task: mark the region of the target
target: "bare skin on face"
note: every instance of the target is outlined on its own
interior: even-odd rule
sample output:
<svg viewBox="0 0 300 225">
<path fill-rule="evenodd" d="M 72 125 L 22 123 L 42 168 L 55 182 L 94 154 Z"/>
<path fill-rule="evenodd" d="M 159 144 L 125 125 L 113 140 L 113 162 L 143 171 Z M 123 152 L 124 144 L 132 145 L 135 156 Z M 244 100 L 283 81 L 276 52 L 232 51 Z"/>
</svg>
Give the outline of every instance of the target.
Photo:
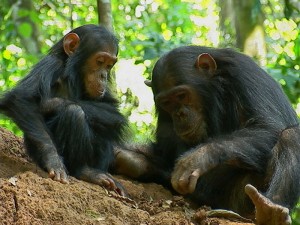
<svg viewBox="0 0 300 225">
<path fill-rule="evenodd" d="M 86 90 L 88 96 L 92 98 L 96 98 L 104 96 L 107 86 L 107 81 L 110 71 L 114 65 L 117 61 L 117 58 L 114 52 L 104 52 L 100 51 L 94 54 L 87 60 L 86 65 L 83 69 L 84 79 L 85 90 Z"/>
<path fill-rule="evenodd" d="M 196 93 L 194 89 L 185 85 L 179 85 L 181 86 L 170 87 L 167 91 L 163 91 L 159 93 L 155 99 L 158 105 L 165 111 L 170 114 L 173 121 L 174 129 L 177 135 L 180 137 L 186 142 L 190 144 L 198 143 L 207 137 L 206 130 L 206 124 L 203 112 L 201 105 L 202 100 Z"/>
</svg>

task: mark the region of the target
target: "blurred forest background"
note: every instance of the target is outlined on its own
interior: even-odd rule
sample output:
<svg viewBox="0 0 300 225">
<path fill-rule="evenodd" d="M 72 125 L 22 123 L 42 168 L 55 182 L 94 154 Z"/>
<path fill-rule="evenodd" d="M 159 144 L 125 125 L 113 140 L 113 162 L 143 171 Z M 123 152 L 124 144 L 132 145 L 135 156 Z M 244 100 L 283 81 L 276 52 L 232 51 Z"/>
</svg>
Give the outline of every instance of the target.
<svg viewBox="0 0 300 225">
<path fill-rule="evenodd" d="M 120 42 L 119 60 L 114 69 L 116 87 L 115 91 L 121 102 L 121 110 L 129 119 L 133 134 L 134 141 L 146 141 L 153 138 L 153 132 L 155 125 L 155 115 L 151 90 L 144 85 L 143 81 L 151 77 L 151 69 L 159 56 L 177 46 L 194 44 L 215 47 L 232 47 L 251 56 L 279 82 L 300 117 L 300 0 L 132 0 L 121 1 L 113 0 L 109 1 L 81 0 L 2 0 L 0 10 L 0 93 L 12 88 L 18 81 L 27 74 L 32 66 L 46 54 L 50 47 L 72 28 L 89 23 L 99 24 L 98 15 L 102 18 L 102 23 L 112 26 Z M 21 135 L 21 131 L 9 120 L 0 114 L 0 125 L 12 131 L 17 135 Z M 300 204 L 293 214 L 293 224 L 300 224 Z"/>
</svg>

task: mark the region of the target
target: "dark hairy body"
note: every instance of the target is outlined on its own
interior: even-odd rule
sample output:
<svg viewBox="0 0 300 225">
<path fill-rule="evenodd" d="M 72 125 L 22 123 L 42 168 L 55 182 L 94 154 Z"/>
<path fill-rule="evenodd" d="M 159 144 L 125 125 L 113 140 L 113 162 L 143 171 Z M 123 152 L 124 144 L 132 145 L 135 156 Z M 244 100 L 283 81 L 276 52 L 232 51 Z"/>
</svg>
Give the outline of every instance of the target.
<svg viewBox="0 0 300 225">
<path fill-rule="evenodd" d="M 187 46 L 174 49 L 160 58 L 153 68 L 152 81 L 145 81 L 147 85 L 152 87 L 158 119 L 155 143 L 135 149 L 119 150 L 116 162 L 116 167 L 118 172 L 143 181 L 152 181 L 160 183 L 172 188 L 179 193 L 190 197 L 201 205 L 205 204 L 215 208 L 229 209 L 251 218 L 256 217 L 256 224 L 291 224 L 289 210 L 295 206 L 300 195 L 300 130 L 297 116 L 279 85 L 249 57 L 229 49 L 219 49 L 196 46 Z"/>
<path fill-rule="evenodd" d="M 103 27 L 95 25 L 84 25 L 71 31 L 52 47 L 49 52 L 32 70 L 27 76 L 18 83 L 16 87 L 4 94 L 0 101 L 0 111 L 11 117 L 24 133 L 24 141 L 28 153 L 39 166 L 48 172 L 50 177 L 63 183 L 68 183 L 68 174 L 84 180 L 98 184 L 123 194 L 123 190 L 119 183 L 113 179 L 109 172 L 111 164 L 114 159 L 113 147 L 122 142 L 123 129 L 128 125 L 126 119 L 119 113 L 117 100 L 112 95 L 108 87 L 111 69 L 117 61 L 118 47 L 118 42 L 115 36 Z"/>
</svg>

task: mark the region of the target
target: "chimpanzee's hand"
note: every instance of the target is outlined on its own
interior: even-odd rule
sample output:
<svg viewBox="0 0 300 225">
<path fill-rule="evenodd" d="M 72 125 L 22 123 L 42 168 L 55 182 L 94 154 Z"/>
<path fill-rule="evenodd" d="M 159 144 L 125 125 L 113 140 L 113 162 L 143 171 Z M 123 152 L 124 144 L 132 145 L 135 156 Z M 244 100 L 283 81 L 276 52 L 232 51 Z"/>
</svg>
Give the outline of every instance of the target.
<svg viewBox="0 0 300 225">
<path fill-rule="evenodd" d="M 58 155 L 56 151 L 52 151 L 48 149 L 47 151 L 48 151 L 45 155 L 45 166 L 50 178 L 51 178 L 56 181 L 58 181 L 62 183 L 68 183 L 68 178 L 65 167 L 61 159 Z"/>
<path fill-rule="evenodd" d="M 183 194 L 193 193 L 196 187 L 197 182 L 199 177 L 206 172 L 214 167 L 213 163 L 210 161 L 209 154 L 209 149 L 205 146 L 204 146 L 194 151 L 192 151 L 182 156 L 177 162 L 174 169 L 172 174 L 171 181 L 173 187 L 178 193 Z"/>
<path fill-rule="evenodd" d="M 60 167 L 61 168 L 57 168 L 55 169 L 54 167 L 50 169 L 48 173 L 50 178 L 51 178 L 56 181 L 58 181 L 65 184 L 69 183 L 67 174 L 64 168 Z"/>
<path fill-rule="evenodd" d="M 259 193 L 257 189 L 253 186 L 249 184 L 244 188 L 246 193 L 250 198 L 255 206 L 255 210 L 256 224 L 261 225 L 290 225 L 291 223 L 291 218 L 289 214 L 289 209 L 280 205 L 273 203 L 271 200 Z"/>
</svg>

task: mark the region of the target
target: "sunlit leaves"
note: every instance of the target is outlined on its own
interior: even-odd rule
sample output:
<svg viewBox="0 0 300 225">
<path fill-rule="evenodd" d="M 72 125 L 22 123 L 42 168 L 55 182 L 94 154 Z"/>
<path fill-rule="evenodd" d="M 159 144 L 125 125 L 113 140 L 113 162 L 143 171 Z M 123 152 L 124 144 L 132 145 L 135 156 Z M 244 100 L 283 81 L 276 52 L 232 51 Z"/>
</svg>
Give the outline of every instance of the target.
<svg viewBox="0 0 300 225">
<path fill-rule="evenodd" d="M 137 121 L 133 122 L 134 130 L 147 133 L 147 126 L 149 122 L 144 115 L 144 110 L 134 110 L 143 104 L 140 95 L 147 92 L 141 81 L 149 77 L 153 64 L 161 54 L 177 46 L 189 44 L 195 44 L 211 46 L 232 46 L 237 35 L 221 36 L 219 32 L 219 9 L 218 1 L 214 0 L 134 0 L 120 1 L 112 0 L 112 10 L 115 30 L 120 42 L 119 63 L 123 59 L 132 59 L 134 66 L 143 67 L 143 71 L 138 73 L 132 68 L 125 70 L 123 74 L 125 82 L 134 72 L 140 76 L 140 91 L 131 91 L 127 88 L 120 93 L 120 99 L 126 103 L 122 109 L 128 116 L 135 114 L 132 118 L 145 118 L 146 124 Z M 268 62 L 267 66 L 282 84 L 284 89 L 294 104 L 299 103 L 299 80 L 300 42 L 299 21 L 283 18 L 284 4 L 282 0 L 261 0 L 265 16 L 265 27 L 268 49 Z M 52 45 L 58 41 L 62 35 L 77 26 L 88 23 L 98 23 L 96 1 L 88 0 L 84 1 L 80 0 L 33 0 L 34 10 L 19 10 L 19 17 L 28 17 L 39 29 L 39 39 L 42 43 L 42 52 L 46 53 Z M 0 90 L 6 89 L 14 85 L 17 77 L 21 78 L 26 74 L 33 64 L 39 60 L 40 56 L 31 56 L 26 53 L 20 41 L 20 36 L 29 37 L 33 34 L 32 26 L 26 22 L 20 20 L 20 26 L 16 26 L 12 20 L 13 14 L 11 4 L 5 4 L 9 0 L 4 0 L 0 10 L 4 16 L 0 23 L 0 77 L 1 83 Z M 136 84 L 137 78 L 135 78 L 132 85 Z M 148 99 L 152 100 L 151 95 Z"/>
<path fill-rule="evenodd" d="M 18 67 L 24 67 L 26 64 L 26 59 L 22 58 L 18 59 L 17 63 Z"/>
<path fill-rule="evenodd" d="M 265 22 L 265 26 L 267 34 L 270 38 L 268 42 L 269 51 L 268 64 L 270 74 L 278 80 L 282 86 L 285 92 L 288 96 L 290 100 L 294 105 L 297 111 L 298 115 L 300 115 L 299 107 L 300 97 L 300 74 L 299 70 L 300 64 L 300 33 L 299 29 L 300 25 L 298 20 L 298 25 L 295 20 L 290 19 L 280 18 L 276 18 L 272 20 L 271 18 L 277 16 L 275 15 L 270 16 Z"/>
<path fill-rule="evenodd" d="M 13 54 L 21 54 L 22 52 L 22 48 L 19 47 L 13 44 L 11 44 L 7 46 L 6 49 L 7 50 L 11 52 Z"/>
<path fill-rule="evenodd" d="M 290 41 L 295 40 L 298 34 L 297 25 L 293 20 L 281 19 L 283 20 L 279 20 L 275 21 L 275 26 L 277 29 L 277 31 L 282 38 L 287 41 Z"/>
<path fill-rule="evenodd" d="M 11 58 L 11 52 L 6 49 L 7 50 L 4 50 L 2 54 L 4 59 L 10 60 Z"/>
</svg>

